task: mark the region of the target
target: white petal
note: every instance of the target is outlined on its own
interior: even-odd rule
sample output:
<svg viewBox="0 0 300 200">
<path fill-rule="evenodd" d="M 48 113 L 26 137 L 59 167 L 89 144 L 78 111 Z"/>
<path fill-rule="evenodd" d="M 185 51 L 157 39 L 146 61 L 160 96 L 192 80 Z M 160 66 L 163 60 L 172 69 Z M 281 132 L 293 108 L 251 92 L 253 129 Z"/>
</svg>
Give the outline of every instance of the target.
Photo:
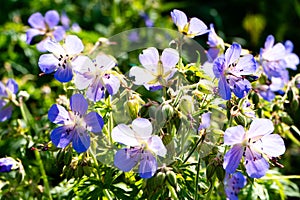
<svg viewBox="0 0 300 200">
<path fill-rule="evenodd" d="M 119 125 L 113 128 L 111 135 L 112 135 L 112 139 L 117 142 L 130 146 L 140 146 L 140 144 L 137 140 L 134 132 L 131 128 L 124 124 L 119 124 Z"/>
<path fill-rule="evenodd" d="M 78 54 L 83 51 L 84 47 L 82 42 L 77 36 L 73 35 L 70 35 L 66 37 L 65 42 L 65 47 L 66 51 L 69 55 L 73 55 Z"/>
<path fill-rule="evenodd" d="M 285 150 L 286 150 L 285 145 L 283 139 L 279 136 L 281 135 L 275 134 L 270 134 L 261 138 L 263 150 L 262 151 L 268 155 L 273 157 L 277 157 L 283 154 L 284 154 Z"/>
<path fill-rule="evenodd" d="M 77 72 L 83 73 L 88 72 L 93 72 L 95 71 L 95 67 L 94 64 L 90 58 L 86 56 L 79 56 L 74 60 L 72 62 L 72 66 L 74 71 Z"/>
<path fill-rule="evenodd" d="M 240 125 L 237 126 L 228 128 L 227 128 L 224 134 L 224 144 L 227 145 L 232 145 L 242 143 L 242 142 L 244 138 L 245 132 L 244 128 Z"/>
<path fill-rule="evenodd" d="M 184 27 L 187 23 L 187 17 L 185 13 L 179 10 L 175 9 L 174 9 L 172 13 L 171 11 L 171 16 L 174 22 L 177 26 L 180 32 L 181 31 L 185 28 Z"/>
<path fill-rule="evenodd" d="M 59 57 L 59 55 L 65 56 L 65 51 L 63 47 L 57 42 L 53 41 L 49 39 L 44 43 L 44 48 L 48 51 L 52 53 L 57 57 Z"/>
<path fill-rule="evenodd" d="M 169 71 L 173 68 L 175 68 L 175 65 L 178 63 L 179 59 L 179 53 L 174 49 L 170 48 L 166 48 L 162 53 L 161 59 L 162 65 L 163 63 L 164 72 L 168 72 Z"/>
<path fill-rule="evenodd" d="M 150 137 L 148 141 L 149 148 L 157 155 L 161 156 L 162 157 L 166 156 L 167 150 L 160 137 L 156 135 L 155 135 L 151 137 Z"/>
<path fill-rule="evenodd" d="M 111 56 L 103 54 L 96 56 L 96 62 L 97 66 L 101 68 L 102 71 L 104 71 L 112 69 L 116 64 L 116 60 Z"/>
<path fill-rule="evenodd" d="M 79 74 L 79 73 L 75 75 L 75 77 L 74 81 L 75 85 L 77 88 L 77 89 L 82 90 L 88 87 L 91 83 L 93 79 L 90 79 L 88 78 L 82 74 Z"/>
<path fill-rule="evenodd" d="M 272 121 L 268 119 L 254 119 L 252 122 L 248 131 L 248 138 L 254 138 L 258 136 L 261 136 L 272 133 L 274 131 L 274 127 Z"/>
<path fill-rule="evenodd" d="M 144 118 L 138 118 L 134 120 L 133 120 L 132 124 L 132 128 L 135 133 L 138 140 L 146 141 L 151 137 L 152 131 L 152 125 L 150 121 Z"/>
<path fill-rule="evenodd" d="M 131 77 L 135 77 L 135 79 L 134 84 L 138 85 L 142 85 L 146 84 L 151 81 L 155 79 L 156 77 L 152 75 L 149 71 L 140 67 L 132 67 L 129 72 L 129 76 Z"/>
<path fill-rule="evenodd" d="M 151 47 L 144 50 L 143 50 L 141 54 L 139 54 L 139 60 L 140 62 L 143 66 L 145 68 L 151 72 L 154 73 L 157 71 L 157 67 L 159 60 L 159 54 L 157 49 L 153 47 Z"/>
</svg>

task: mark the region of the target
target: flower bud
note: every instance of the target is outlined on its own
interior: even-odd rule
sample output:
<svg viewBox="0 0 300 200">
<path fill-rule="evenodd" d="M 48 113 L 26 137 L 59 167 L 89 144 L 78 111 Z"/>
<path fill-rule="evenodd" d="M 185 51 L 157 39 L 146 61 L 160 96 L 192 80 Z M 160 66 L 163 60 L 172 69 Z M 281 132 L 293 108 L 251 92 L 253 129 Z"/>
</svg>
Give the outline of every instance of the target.
<svg viewBox="0 0 300 200">
<path fill-rule="evenodd" d="M 183 112 L 183 114 L 187 115 L 193 113 L 194 111 L 194 107 L 193 100 L 191 96 L 183 96 L 180 101 L 179 105 L 179 109 Z"/>
<path fill-rule="evenodd" d="M 141 107 L 141 104 L 144 104 L 144 101 L 137 95 L 132 95 L 127 102 L 124 103 L 124 105 L 131 118 L 134 119 L 138 117 L 138 114 Z"/>
<path fill-rule="evenodd" d="M 169 104 L 164 104 L 162 107 L 162 112 L 164 116 L 165 119 L 171 119 L 173 115 L 174 111 L 173 107 Z"/>
<path fill-rule="evenodd" d="M 166 174 L 167 180 L 170 184 L 172 186 L 175 188 L 177 187 L 177 179 L 176 175 L 174 171 L 167 171 Z"/>
<path fill-rule="evenodd" d="M 166 178 L 166 174 L 163 172 L 158 172 L 155 177 L 155 185 L 158 187 L 162 186 L 164 183 Z"/>
</svg>

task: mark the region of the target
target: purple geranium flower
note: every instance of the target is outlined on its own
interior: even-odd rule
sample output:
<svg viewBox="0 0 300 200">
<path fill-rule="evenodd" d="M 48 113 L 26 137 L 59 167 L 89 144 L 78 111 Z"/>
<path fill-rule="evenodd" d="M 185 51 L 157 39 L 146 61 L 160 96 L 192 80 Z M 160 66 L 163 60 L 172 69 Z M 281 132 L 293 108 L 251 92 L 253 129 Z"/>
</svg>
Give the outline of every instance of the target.
<svg viewBox="0 0 300 200">
<path fill-rule="evenodd" d="M 275 92 L 282 93 L 284 92 L 282 90 L 286 82 L 285 79 L 280 78 L 282 77 L 271 77 L 270 84 L 266 85 L 257 86 L 259 87 L 257 89 L 259 93 L 263 98 L 264 99 L 268 101 L 272 101 L 275 97 Z"/>
<path fill-rule="evenodd" d="M 6 157 L 4 158 L 0 158 L 0 172 L 9 172 L 13 169 L 16 169 L 18 166 L 18 162 L 12 158 L 10 157 Z"/>
<path fill-rule="evenodd" d="M 292 54 L 293 48 L 293 43 L 290 41 L 286 41 L 285 44 L 279 43 L 278 43 L 274 45 L 275 41 L 274 36 L 270 35 L 269 35 L 266 40 L 264 46 L 265 47 L 261 49 L 260 54 L 260 58 L 264 71 L 268 77 L 268 78 L 275 77 L 281 77 L 286 76 L 287 71 L 285 70 L 288 68 L 295 70 L 298 68 L 296 67 L 299 63 L 299 59 L 297 55 L 293 53 Z M 289 79 L 288 77 L 287 80 Z"/>
<path fill-rule="evenodd" d="M 234 172 L 236 173 L 230 174 L 226 173 L 224 181 L 224 187 L 226 195 L 229 200 L 238 200 L 238 194 L 241 189 L 245 186 L 247 182 L 246 178 L 243 174 L 239 172 Z"/>
<path fill-rule="evenodd" d="M 80 94 L 73 94 L 70 99 L 70 103 L 71 111 L 68 111 L 63 107 L 57 104 L 52 105 L 52 106 L 48 112 L 48 117 L 51 122 L 58 124 L 63 124 L 63 126 L 58 127 L 54 129 L 51 133 L 51 141 L 59 148 L 65 148 L 72 141 L 73 148 L 79 153 L 84 152 L 89 148 L 90 144 L 90 137 L 88 133 L 89 131 L 96 134 L 100 134 L 104 124 L 102 117 L 96 112 L 90 112 L 86 114 L 88 107 L 88 103 L 84 97 Z"/>
<path fill-rule="evenodd" d="M 238 43 L 234 43 L 226 50 L 225 54 L 215 59 L 213 66 L 213 70 L 216 78 L 219 78 L 219 82 L 218 87 L 220 96 L 225 100 L 229 100 L 231 97 L 231 91 L 233 91 L 236 96 L 242 99 L 245 95 L 251 88 L 251 83 L 243 76 L 252 74 L 256 71 L 257 67 L 255 60 L 253 56 L 249 54 L 242 57 L 240 57 L 241 53 L 241 47 Z"/>
<path fill-rule="evenodd" d="M 139 169 L 138 168 L 139 175 L 143 178 L 148 178 L 152 177 L 155 173 L 157 169 L 157 161 L 155 156 L 158 155 L 162 157 L 166 155 L 167 151 L 160 137 L 156 135 L 152 135 L 152 126 L 149 120 L 142 118 L 138 118 L 132 121 L 132 126 L 130 127 L 124 124 L 120 124 L 112 130 L 112 138 L 117 142 L 130 146 L 129 148 L 124 148 L 118 151 L 117 152 L 114 158 L 114 165 L 123 171 L 127 172 L 129 171 L 140 162 Z"/>
<path fill-rule="evenodd" d="M 259 178 L 265 175 L 269 167 L 268 159 L 282 155 L 285 151 L 285 147 L 283 139 L 277 134 L 272 134 L 274 127 L 270 119 L 254 119 L 251 124 L 249 130 L 245 132 L 244 128 L 240 125 L 233 127 L 227 129 L 224 134 L 224 145 L 232 145 L 232 148 L 225 154 L 224 159 L 223 167 L 227 173 L 234 173 L 240 162 L 243 156 L 245 157 L 244 163 L 247 172 L 250 177 L 255 178 Z"/>
<path fill-rule="evenodd" d="M 209 32 L 208 28 L 203 21 L 195 17 L 192 18 L 188 21 L 186 14 L 179 10 L 175 9 L 171 12 L 171 16 L 173 21 L 176 25 L 178 27 L 178 31 L 182 33 L 188 37 L 193 38 L 196 36 L 202 35 Z"/>
<path fill-rule="evenodd" d="M 1 82 L 0 83 L 0 122 L 1 122 L 5 121 L 11 117 L 13 108 L 9 101 L 14 98 L 15 98 L 15 95 L 18 91 L 18 85 L 14 79 L 8 79 L 6 86 Z"/>
<path fill-rule="evenodd" d="M 167 86 L 167 82 L 172 78 L 177 69 L 175 67 L 179 60 L 179 53 L 175 49 L 169 48 L 164 49 L 160 58 L 157 48 L 151 47 L 144 50 L 139 56 L 139 60 L 143 67 L 144 68 L 138 67 L 131 67 L 129 74 L 130 77 L 134 76 L 135 78 L 134 84 L 139 85 L 145 85 L 146 89 L 150 90 L 154 88 L 159 89 L 163 86 Z"/>
<path fill-rule="evenodd" d="M 75 61 L 74 64 L 76 73 L 75 82 L 76 87 L 80 90 L 87 88 L 86 94 L 89 99 L 95 102 L 99 101 L 100 99 L 104 98 L 106 89 L 110 95 L 114 95 L 118 92 L 120 85 L 120 81 L 117 77 L 113 75 L 111 69 L 116 66 L 116 61 L 113 57 L 103 54 L 98 55 L 94 61 L 92 61 L 86 56 L 82 56 Z"/>
<path fill-rule="evenodd" d="M 223 54 L 223 53 L 225 49 L 224 43 L 223 39 L 218 36 L 215 31 L 213 24 L 211 24 L 210 27 L 210 31 L 208 35 L 208 39 L 207 43 L 209 46 L 210 47 L 207 52 L 208 58 L 209 61 L 211 62 L 215 60 L 219 55 Z"/>
<path fill-rule="evenodd" d="M 29 17 L 28 22 L 32 28 L 28 29 L 26 33 L 27 38 L 26 40 L 27 44 L 33 44 L 38 43 L 37 45 L 37 49 L 42 52 L 44 52 L 47 50 L 44 46 L 45 42 L 49 40 L 50 39 L 57 41 L 59 41 L 63 39 L 65 34 L 65 29 L 61 26 L 57 26 L 60 20 L 58 12 L 54 10 L 51 10 L 45 13 L 45 17 L 43 17 L 41 13 L 38 12 L 33 14 Z M 42 41 L 36 39 L 36 38 L 40 37 L 38 36 L 42 37 Z"/>
<path fill-rule="evenodd" d="M 55 72 L 54 76 L 58 81 L 63 82 L 68 82 L 72 80 L 73 76 L 72 63 L 77 59 L 79 54 L 82 52 L 84 47 L 81 40 L 76 36 L 72 35 L 70 35 L 66 37 L 65 41 L 64 46 L 63 46 L 56 42 L 50 40 L 45 43 L 45 48 L 52 54 L 44 54 L 40 56 L 38 63 L 39 66 L 42 71 L 47 74 L 54 72 Z"/>
</svg>

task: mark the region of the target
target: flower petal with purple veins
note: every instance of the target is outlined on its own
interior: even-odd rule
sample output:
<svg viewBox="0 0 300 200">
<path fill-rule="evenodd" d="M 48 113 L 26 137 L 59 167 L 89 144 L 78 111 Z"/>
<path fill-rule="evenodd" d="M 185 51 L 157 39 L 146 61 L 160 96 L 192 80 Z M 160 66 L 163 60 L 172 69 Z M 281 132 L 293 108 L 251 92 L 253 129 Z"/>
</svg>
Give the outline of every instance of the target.
<svg viewBox="0 0 300 200">
<path fill-rule="evenodd" d="M 61 41 L 65 36 L 65 30 L 62 26 L 59 26 L 55 27 L 55 28 L 52 34 L 53 34 L 54 37 L 57 42 Z"/>
<path fill-rule="evenodd" d="M 271 120 L 267 119 L 254 119 L 252 122 L 248 131 L 248 137 L 250 138 L 254 138 L 258 136 L 263 136 L 272 133 L 274 130 L 274 126 Z"/>
<path fill-rule="evenodd" d="M 44 54 L 40 56 L 38 63 L 39 67 L 41 70 L 42 71 L 47 74 L 54 72 L 57 69 L 58 65 L 58 61 L 56 57 L 52 54 Z"/>
<path fill-rule="evenodd" d="M 99 68 L 103 71 L 111 70 L 112 68 L 116 66 L 116 60 L 111 56 L 105 54 L 101 54 L 96 57 L 95 61 Z"/>
<path fill-rule="evenodd" d="M 227 145 L 232 145 L 242 143 L 245 138 L 245 131 L 243 126 L 239 125 L 238 126 L 232 127 L 227 128 L 224 134 L 224 144 Z"/>
<path fill-rule="evenodd" d="M 236 97 L 241 98 L 245 97 L 246 94 L 250 91 L 251 87 L 252 87 L 250 82 L 246 79 L 230 79 L 230 85 L 234 87 L 233 88 L 232 90 Z"/>
<path fill-rule="evenodd" d="M 65 68 L 63 67 L 59 67 L 55 73 L 54 76 L 54 78 L 61 82 L 67 82 L 71 81 L 73 77 L 73 73 L 72 68 L 69 63 L 68 63 Z"/>
<path fill-rule="evenodd" d="M 239 172 L 235 172 L 237 173 L 229 174 L 227 173 L 225 176 L 224 183 L 224 187 L 227 198 L 228 198 L 231 200 L 238 200 L 238 194 L 241 188 L 242 188 L 246 185 L 247 181 L 245 176 L 241 173 Z"/>
<path fill-rule="evenodd" d="M 14 94 L 16 94 L 18 91 L 18 85 L 15 80 L 10 78 L 10 80 L 9 78 L 6 84 L 6 87 Z"/>
<path fill-rule="evenodd" d="M 149 148 L 157 155 L 162 156 L 160 157 L 165 157 L 165 156 L 167 152 L 167 150 L 160 137 L 156 135 L 153 136 L 149 138 L 147 143 L 148 143 Z"/>
<path fill-rule="evenodd" d="M 62 106 L 57 104 L 53 104 L 49 110 L 48 113 L 48 119 L 52 122 L 58 124 L 67 124 L 71 122 L 70 115 L 69 117 L 69 112 L 63 107 Z"/>
<path fill-rule="evenodd" d="M 229 66 L 236 62 L 240 57 L 241 53 L 241 47 L 238 43 L 234 43 L 226 50 L 225 55 L 225 66 Z"/>
<path fill-rule="evenodd" d="M 142 118 L 138 118 L 132 121 L 132 128 L 135 133 L 136 138 L 139 140 L 147 141 L 151 136 L 153 128 L 151 123 L 148 119 Z"/>
<path fill-rule="evenodd" d="M 74 133 L 74 129 L 73 125 L 70 125 L 66 126 L 61 126 L 54 129 L 51 133 L 50 137 L 52 142 L 56 147 L 60 148 L 64 148 L 71 142 L 75 132 Z"/>
<path fill-rule="evenodd" d="M 75 94 L 71 96 L 70 101 L 70 105 L 71 109 L 73 112 L 77 112 L 81 115 L 84 116 L 88 108 L 88 103 L 82 94 Z"/>
<path fill-rule="evenodd" d="M 37 12 L 39 13 L 35 13 L 30 16 L 28 20 L 28 24 L 29 23 L 31 27 L 36 28 L 34 29 L 46 30 L 46 25 L 44 21 L 44 18 L 41 13 Z"/>
<path fill-rule="evenodd" d="M 73 35 L 68 35 L 65 40 L 65 49 L 66 53 L 70 56 L 71 55 L 75 55 L 81 53 L 83 51 L 84 47 L 82 42 L 77 36 Z"/>
<path fill-rule="evenodd" d="M 261 155 L 261 154 L 251 150 L 248 148 L 247 147 L 245 154 L 245 165 L 247 174 L 252 178 L 260 178 L 265 175 L 269 168 L 269 164 Z"/>
<path fill-rule="evenodd" d="M 177 51 L 174 49 L 170 48 L 166 48 L 162 53 L 161 58 L 161 63 L 162 61 L 164 71 L 167 72 L 171 70 L 173 68 L 174 68 L 177 63 L 178 63 L 179 59 L 179 55 L 178 51 Z"/>
<path fill-rule="evenodd" d="M 139 54 L 139 60 L 143 67 L 153 73 L 157 71 L 157 67 L 159 60 L 159 54 L 157 49 L 153 47 L 151 47 L 144 50 L 143 50 L 141 54 Z"/>
<path fill-rule="evenodd" d="M 280 135 L 276 134 L 268 134 L 270 135 L 266 135 L 261 138 L 263 150 L 262 151 L 266 154 L 273 157 L 277 157 L 283 154 L 284 154 L 285 150 L 286 150 L 284 142 Z"/>
<path fill-rule="evenodd" d="M 224 76 L 225 64 L 225 57 L 223 56 L 219 56 L 221 57 L 216 58 L 213 64 L 213 69 L 214 75 L 217 77 L 215 78 L 219 78 L 223 76 Z"/>
<path fill-rule="evenodd" d="M 183 12 L 179 10 L 175 9 L 171 12 L 171 15 L 172 19 L 178 28 L 180 32 L 184 29 L 185 25 L 188 23 L 186 14 Z"/>
<path fill-rule="evenodd" d="M 118 150 L 115 155 L 114 160 L 114 165 L 121 170 L 125 172 L 127 172 L 131 170 L 138 162 L 140 159 L 140 151 L 142 150 L 135 148 L 123 148 L 125 149 Z"/>
<path fill-rule="evenodd" d="M 232 71 L 235 75 L 250 75 L 256 72 L 257 68 L 257 66 L 254 57 L 252 55 L 248 54 L 240 58 L 238 62 Z"/>
<path fill-rule="evenodd" d="M 77 151 L 75 152 L 81 153 L 87 151 L 87 150 L 90 146 L 90 138 L 89 134 L 86 133 L 88 132 L 83 131 L 85 132 L 77 132 L 80 130 L 74 129 L 75 133 L 73 137 L 72 142 L 73 148 Z"/>
<path fill-rule="evenodd" d="M 156 159 L 150 152 L 146 151 L 143 154 L 142 152 L 141 159 L 139 169 L 138 171 L 140 176 L 143 178 L 151 178 L 155 173 L 157 169 L 157 163 Z"/>
<path fill-rule="evenodd" d="M 60 18 L 58 12 L 54 10 L 49 10 L 51 11 L 47 11 L 45 14 L 45 21 L 50 29 L 51 29 L 56 26 L 59 22 Z"/>
<path fill-rule="evenodd" d="M 135 137 L 135 132 L 128 126 L 124 124 L 120 124 L 113 128 L 111 135 L 112 135 L 112 139 L 117 142 L 130 146 L 139 146 L 140 143 L 137 140 L 136 135 Z"/>
<path fill-rule="evenodd" d="M 189 34 L 197 36 L 202 35 L 209 32 L 208 28 L 204 22 L 197 18 L 194 17 L 190 19 L 189 26 L 188 34 Z"/>
<path fill-rule="evenodd" d="M 88 89 L 87 87 L 86 95 L 89 99 L 95 102 L 96 102 L 102 99 L 103 97 L 104 99 L 105 93 L 105 88 L 100 82 L 99 78 L 95 78 L 94 80 L 93 78 L 93 83 L 89 85 Z"/>
<path fill-rule="evenodd" d="M 220 96 L 225 100 L 229 100 L 231 97 L 231 90 L 227 82 L 225 77 L 223 76 L 221 76 L 218 84 L 218 88 Z"/>
<path fill-rule="evenodd" d="M 102 129 L 104 125 L 104 122 L 102 117 L 96 112 L 92 112 L 88 113 L 84 118 L 85 123 L 86 121 L 87 126 L 87 130 L 88 130 L 94 133 L 101 133 Z"/>
<path fill-rule="evenodd" d="M 240 144 L 236 144 L 225 154 L 224 158 L 223 167 L 227 173 L 234 173 L 238 166 L 240 162 L 244 152 L 244 147 Z"/>
<path fill-rule="evenodd" d="M 7 120 L 11 117 L 12 113 L 12 111 L 13 107 L 11 105 L 7 106 L 7 102 L 5 101 L 0 99 L 0 122 L 6 121 Z"/>
<path fill-rule="evenodd" d="M 103 76 L 102 79 L 105 85 L 105 87 L 110 95 L 115 95 L 119 90 L 120 84 L 120 80 L 115 76 L 111 74 L 107 74 Z"/>
</svg>

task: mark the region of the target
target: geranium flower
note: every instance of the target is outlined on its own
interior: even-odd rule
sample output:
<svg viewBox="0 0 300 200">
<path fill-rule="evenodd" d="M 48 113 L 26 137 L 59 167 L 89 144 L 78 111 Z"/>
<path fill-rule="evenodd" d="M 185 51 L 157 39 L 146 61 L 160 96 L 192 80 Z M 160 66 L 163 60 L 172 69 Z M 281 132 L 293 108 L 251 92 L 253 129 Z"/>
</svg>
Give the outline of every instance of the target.
<svg viewBox="0 0 300 200">
<path fill-rule="evenodd" d="M 120 81 L 117 77 L 112 74 L 111 69 L 116 66 L 116 61 L 113 57 L 103 54 L 97 56 L 95 60 L 91 61 L 88 57 L 84 56 L 79 57 L 74 63 L 75 71 L 76 71 L 75 82 L 76 87 L 80 90 L 87 88 L 86 94 L 89 99 L 95 102 L 99 101 L 100 99 L 104 98 L 106 89 L 110 95 L 114 95 L 118 92 L 120 85 Z"/>
<path fill-rule="evenodd" d="M 1 122 L 5 121 L 11 117 L 12 113 L 13 107 L 10 102 L 10 100 L 14 99 L 16 94 L 18 91 L 18 85 L 14 79 L 8 79 L 8 80 L 5 86 L 1 81 L 0 84 L 0 122 Z"/>
<path fill-rule="evenodd" d="M 140 162 L 138 171 L 140 176 L 143 178 L 148 178 L 152 177 L 155 173 L 157 169 L 157 164 L 156 155 L 163 157 L 166 155 L 167 151 L 160 137 L 156 135 L 152 135 L 152 126 L 149 120 L 142 118 L 138 118 L 133 120 L 131 128 L 130 126 L 124 124 L 120 124 L 112 129 L 112 136 L 113 140 L 120 143 L 131 147 L 118 150 L 114 158 L 114 163 L 116 167 L 125 172 L 129 171 Z"/>
<path fill-rule="evenodd" d="M 234 173 L 240 162 L 243 156 L 245 157 L 244 162 L 248 175 L 253 178 L 259 178 L 265 175 L 269 167 L 268 159 L 282 155 L 285 151 L 285 147 L 283 139 L 277 134 L 271 134 L 274 129 L 272 122 L 268 119 L 254 119 L 251 124 L 249 130 L 245 132 L 244 128 L 240 125 L 233 127 L 227 129 L 224 134 L 224 144 L 233 146 L 226 154 L 225 153 L 223 167 L 227 173 Z"/>
<path fill-rule="evenodd" d="M 54 76 L 58 81 L 63 82 L 68 82 L 72 80 L 73 76 L 72 63 L 77 59 L 79 54 L 82 52 L 84 47 L 81 40 L 76 36 L 72 35 L 70 35 L 66 37 L 65 42 L 63 46 L 56 42 L 50 40 L 45 43 L 45 48 L 52 54 L 44 54 L 40 56 L 38 63 L 39 66 L 42 71 L 47 74 L 55 72 Z"/>
<path fill-rule="evenodd" d="M 26 33 L 27 38 L 26 40 L 27 44 L 33 44 L 37 43 L 37 49 L 42 52 L 48 51 L 47 50 L 44 46 L 45 42 L 51 39 L 56 41 L 58 42 L 62 40 L 64 38 L 65 32 L 64 28 L 62 26 L 58 26 L 60 19 L 58 12 L 54 10 L 51 10 L 45 13 L 45 17 L 43 17 L 41 13 L 38 12 L 33 14 L 29 17 L 28 22 L 32 28 L 28 29 Z M 36 39 L 39 38 L 41 39 Z"/>
<path fill-rule="evenodd" d="M 100 134 L 104 124 L 102 117 L 96 112 L 90 112 L 86 114 L 88 107 L 88 103 L 85 99 L 82 94 L 73 94 L 70 99 L 70 103 L 71 111 L 68 111 L 63 107 L 57 104 L 52 105 L 48 112 L 48 117 L 51 122 L 58 124 L 62 124 L 62 126 L 55 128 L 51 133 L 51 142 L 59 148 L 64 148 L 72 142 L 73 147 L 78 153 L 85 152 L 89 148 L 90 144 L 90 137 L 88 132 L 92 132 L 96 134 Z"/>
<path fill-rule="evenodd" d="M 196 36 L 202 35 L 209 32 L 208 28 L 207 27 L 204 22 L 199 19 L 195 17 L 192 18 L 188 21 L 186 14 L 179 10 L 175 9 L 171 12 L 171 16 L 173 21 L 176 25 L 178 27 L 178 31 L 182 33 L 188 37 L 193 38 Z"/>
<path fill-rule="evenodd" d="M 252 74 L 256 71 L 257 67 L 255 60 L 253 56 L 249 54 L 242 57 L 240 57 L 241 53 L 241 47 L 238 43 L 234 43 L 226 50 L 225 54 L 215 59 L 213 66 L 213 70 L 215 75 L 219 80 L 218 87 L 220 96 L 225 100 L 229 100 L 231 97 L 231 91 L 233 91 L 236 96 L 240 98 L 244 97 L 245 93 L 248 93 L 251 88 L 251 83 L 243 76 Z"/>
<path fill-rule="evenodd" d="M 293 43 L 290 41 L 286 41 L 284 45 L 282 43 L 278 43 L 274 45 L 275 41 L 275 40 L 274 36 L 270 35 L 269 35 L 266 40 L 264 46 L 264 48 L 261 48 L 260 53 L 260 58 L 264 71 L 268 77 L 268 78 L 277 77 L 283 77 L 287 80 L 290 78 L 288 77 L 284 77 L 285 76 L 287 72 L 287 68 L 291 69 L 296 70 L 299 63 L 299 58 L 296 54 L 292 53 L 293 49 Z"/>
<path fill-rule="evenodd" d="M 139 85 L 144 85 L 146 89 L 151 90 L 155 89 L 159 89 L 163 86 L 167 86 L 167 82 L 172 78 L 177 69 L 175 67 L 179 60 L 179 53 L 175 49 L 169 48 L 164 49 L 160 58 L 157 48 L 151 47 L 144 50 L 139 56 L 139 60 L 143 67 L 133 67 L 130 69 L 129 76 L 132 77 L 134 76 L 135 78 L 134 84 Z"/>
<path fill-rule="evenodd" d="M 4 158 L 0 158 L 0 172 L 9 172 L 13 169 L 19 168 L 17 167 L 19 166 L 17 161 L 10 157 L 6 157 Z"/>
<path fill-rule="evenodd" d="M 241 173 L 240 172 L 236 172 L 232 174 L 230 174 L 226 173 L 224 181 L 224 185 L 225 193 L 228 199 L 231 200 L 238 200 L 238 194 L 239 192 L 247 183 L 246 177 Z"/>
</svg>

